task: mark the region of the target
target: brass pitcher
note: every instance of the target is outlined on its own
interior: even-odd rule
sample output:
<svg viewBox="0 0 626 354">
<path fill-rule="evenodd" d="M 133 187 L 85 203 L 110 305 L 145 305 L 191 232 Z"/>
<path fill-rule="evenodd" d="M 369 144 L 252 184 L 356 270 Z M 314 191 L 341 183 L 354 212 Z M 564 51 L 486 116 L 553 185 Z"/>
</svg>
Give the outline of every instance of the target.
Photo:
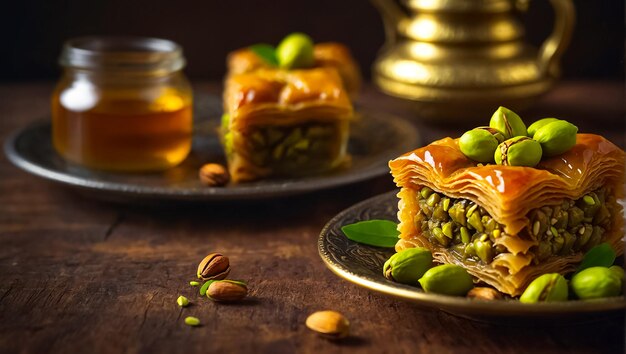
<svg viewBox="0 0 626 354">
<path fill-rule="evenodd" d="M 556 15 L 553 31 L 538 50 L 523 41 L 524 29 L 514 13 L 526 9 L 529 0 L 401 0 L 410 15 L 394 0 L 371 0 L 382 14 L 386 37 L 386 42 L 373 66 L 372 79 L 384 93 L 414 101 L 419 117 L 440 122 L 463 121 L 468 122 L 485 121 L 501 104 L 515 110 L 522 110 L 550 88 L 559 76 L 559 60 L 570 41 L 575 19 L 574 5 L 571 0 L 550 0 Z"/>
</svg>

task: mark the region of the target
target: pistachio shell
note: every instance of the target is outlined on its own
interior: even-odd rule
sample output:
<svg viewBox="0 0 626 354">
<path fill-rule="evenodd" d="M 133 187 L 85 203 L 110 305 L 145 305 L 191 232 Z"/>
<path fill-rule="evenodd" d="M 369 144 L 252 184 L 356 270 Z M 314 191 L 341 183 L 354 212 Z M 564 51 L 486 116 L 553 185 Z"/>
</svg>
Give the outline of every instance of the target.
<svg viewBox="0 0 626 354">
<path fill-rule="evenodd" d="M 432 266 L 432 255 L 429 249 L 417 247 L 403 250 L 390 257 L 385 263 L 383 269 L 384 276 L 389 279 L 400 283 L 416 285 L 425 272 Z"/>
<path fill-rule="evenodd" d="M 504 134 L 505 139 L 509 139 L 518 136 L 526 136 L 527 132 L 526 127 L 521 118 L 514 112 L 507 108 L 500 106 L 493 114 L 490 121 L 489 126 L 498 130 Z"/>
<path fill-rule="evenodd" d="M 306 319 L 306 326 L 310 329 L 330 339 L 337 339 L 345 337 L 349 334 L 350 323 L 340 312 L 326 310 L 328 311 L 319 311 L 312 314 Z"/>
<path fill-rule="evenodd" d="M 199 264 L 197 270 L 197 277 L 200 279 L 207 280 L 224 279 L 230 272 L 229 258 L 219 253 L 211 253 L 204 258 Z"/>
<path fill-rule="evenodd" d="M 558 121 L 551 122 L 538 129 L 533 136 L 533 139 L 540 143 L 543 151 L 544 155 L 549 157 L 561 154 L 572 148 L 576 143 L 576 137 L 578 129 L 575 125 L 563 120 L 556 120 Z"/>
<path fill-rule="evenodd" d="M 552 122 L 560 120 L 556 118 L 544 118 L 534 122 L 534 123 L 529 126 L 527 130 L 528 136 L 532 138 L 538 129 Z"/>
<path fill-rule="evenodd" d="M 525 290 L 519 300 L 523 303 L 549 302 L 556 301 L 566 301 L 568 297 L 568 290 L 567 281 L 564 277 L 557 273 L 549 273 L 540 276 L 532 281 Z"/>
<path fill-rule="evenodd" d="M 447 295 L 460 296 L 464 296 L 467 292 L 473 288 L 473 280 L 471 276 L 463 267 L 451 264 L 443 264 L 429 269 L 419 281 L 420 284 L 425 292 L 430 292 Z"/>
<path fill-rule="evenodd" d="M 468 298 L 480 300 L 495 300 L 502 299 L 502 294 L 492 288 L 484 287 L 475 287 L 468 292 L 467 295 Z"/>
<path fill-rule="evenodd" d="M 590 299 L 616 296 L 621 293 L 621 280 L 617 273 L 605 267 L 592 267 L 583 270 L 572 277 L 571 284 L 572 289 L 578 298 L 583 299 Z"/>
<path fill-rule="evenodd" d="M 242 282 L 238 281 L 228 280 L 218 280 L 211 283 L 210 284 L 206 292 L 206 296 L 210 299 L 214 301 L 223 302 L 231 302 L 238 301 L 242 299 L 247 295 L 248 289 L 246 284 Z"/>
<path fill-rule="evenodd" d="M 494 158 L 496 163 L 500 165 L 535 167 L 541 159 L 542 155 L 542 149 L 540 144 L 534 140 L 524 136 L 518 136 L 505 141 L 499 145 L 495 152 Z"/>
</svg>

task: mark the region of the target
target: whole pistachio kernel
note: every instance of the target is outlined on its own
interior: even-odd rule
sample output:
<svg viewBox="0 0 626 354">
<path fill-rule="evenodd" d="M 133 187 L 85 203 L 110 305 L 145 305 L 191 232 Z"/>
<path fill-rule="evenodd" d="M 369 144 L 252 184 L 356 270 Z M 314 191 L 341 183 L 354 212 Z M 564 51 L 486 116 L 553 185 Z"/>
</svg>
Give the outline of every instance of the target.
<svg viewBox="0 0 626 354">
<path fill-rule="evenodd" d="M 571 288 L 578 298 L 585 300 L 605 297 L 618 296 L 622 290 L 622 280 L 615 271 L 605 267 L 591 267 L 581 271 L 573 276 L 571 282 Z"/>
<path fill-rule="evenodd" d="M 493 161 L 494 152 L 497 147 L 504 139 L 503 133 L 494 128 L 488 127 L 479 127 L 464 133 L 459 140 L 459 147 L 462 153 L 469 158 L 475 161 L 485 163 Z"/>
<path fill-rule="evenodd" d="M 556 120 L 558 121 L 551 122 L 538 129 L 533 136 L 533 139 L 540 143 L 542 148 L 543 154 L 548 157 L 559 155 L 571 149 L 576 143 L 576 138 L 578 129 L 575 125 L 563 120 Z"/>
<path fill-rule="evenodd" d="M 538 129 L 552 122 L 560 120 L 556 118 L 544 118 L 534 122 L 534 123 L 529 126 L 527 130 L 528 136 L 532 138 Z"/>
<path fill-rule="evenodd" d="M 499 165 L 535 167 L 540 162 L 542 155 L 542 149 L 540 144 L 536 141 L 525 136 L 519 136 L 507 140 L 500 144 L 497 148 L 494 156 L 495 162 Z"/>
<path fill-rule="evenodd" d="M 276 52 L 277 57 L 280 67 L 286 69 L 301 68 L 305 68 L 313 66 L 315 61 L 313 53 L 314 51 L 314 45 L 312 39 L 307 35 L 303 33 L 292 33 L 284 38 L 277 47 Z"/>
<path fill-rule="evenodd" d="M 498 130 L 503 133 L 505 139 L 508 139 L 519 136 L 526 136 L 527 132 L 526 127 L 521 118 L 514 112 L 507 108 L 500 106 L 493 114 L 490 121 L 489 126 Z"/>
<path fill-rule="evenodd" d="M 418 281 L 431 266 L 432 264 L 432 253 L 426 248 L 417 247 L 403 250 L 390 257 L 385 263 L 383 267 L 383 274 L 386 278 L 399 283 L 417 285 Z"/>
<path fill-rule="evenodd" d="M 520 302 L 525 303 L 547 302 L 560 301 L 566 301 L 568 297 L 568 288 L 567 281 L 564 277 L 557 273 L 548 273 L 538 277 L 531 282 L 520 297 Z"/>
<path fill-rule="evenodd" d="M 190 326 L 198 326 L 200 325 L 200 321 L 198 318 L 191 316 L 189 316 L 184 319 L 185 324 L 189 325 Z"/>
<path fill-rule="evenodd" d="M 615 265 L 610 267 L 609 266 L 609 270 L 613 271 L 620 279 L 624 280 L 625 272 L 624 268 L 620 267 L 622 266 Z"/>
<path fill-rule="evenodd" d="M 473 280 L 471 276 L 464 268 L 457 265 L 449 264 L 444 264 L 432 268 L 427 271 L 419 281 L 420 284 L 425 292 L 456 296 L 465 296 L 473 287 Z"/>
<path fill-rule="evenodd" d="M 189 305 L 189 302 L 187 298 L 181 295 L 177 299 L 177 304 L 181 307 L 185 307 Z"/>
</svg>

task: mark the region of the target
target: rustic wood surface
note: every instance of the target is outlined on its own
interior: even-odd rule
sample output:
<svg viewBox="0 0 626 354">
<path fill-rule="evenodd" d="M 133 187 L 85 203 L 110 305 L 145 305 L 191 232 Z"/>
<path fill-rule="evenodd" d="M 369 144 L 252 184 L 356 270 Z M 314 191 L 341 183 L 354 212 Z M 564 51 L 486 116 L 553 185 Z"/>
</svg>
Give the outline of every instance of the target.
<svg viewBox="0 0 626 354">
<path fill-rule="evenodd" d="M 201 352 L 324 353 L 345 352 L 398 353 L 485 353 L 572 352 L 624 353 L 624 314 L 597 322 L 581 324 L 507 321 L 503 323 L 479 323 L 381 296 L 339 279 L 325 268 L 315 249 L 319 230 L 334 214 L 363 199 L 394 188 L 388 176 L 350 186 L 292 198 L 251 203 L 176 204 L 165 207 L 149 207 L 99 202 L 22 172 L 0 156 L 0 353 L 148 353 Z M 567 82 L 560 85 L 527 116 L 555 115 L 575 121 L 583 130 L 605 133 L 620 146 L 624 146 L 624 92 L 622 83 Z M 233 269 L 231 277 L 249 280 L 251 296 L 241 304 L 217 305 L 199 297 L 187 281 L 193 280 L 197 263 L 209 251 L 220 251 L 230 256 Z M 15 129 L 47 115 L 51 83 L 0 85 L 0 140 Z M 342 342 L 329 342 L 309 332 L 303 324 L 308 314 L 321 309 L 337 309 L 352 321 L 352 336 Z M 363 103 L 412 117 L 407 106 L 370 89 L 364 93 Z M 458 127 L 427 128 L 418 123 L 426 140 L 460 132 Z M 181 320 L 188 315 L 198 316 L 204 324 L 198 328 L 187 327 Z M 174 301 L 182 293 L 194 303 L 181 311 Z M 217 85 L 201 84 L 196 88 L 210 92 L 220 92 Z"/>
</svg>

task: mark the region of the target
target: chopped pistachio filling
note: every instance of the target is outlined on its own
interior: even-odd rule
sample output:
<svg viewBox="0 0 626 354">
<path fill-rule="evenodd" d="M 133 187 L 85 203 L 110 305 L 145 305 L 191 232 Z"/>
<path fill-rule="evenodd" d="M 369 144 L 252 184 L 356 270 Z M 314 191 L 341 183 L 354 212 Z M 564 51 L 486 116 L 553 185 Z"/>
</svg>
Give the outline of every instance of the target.
<svg viewBox="0 0 626 354">
<path fill-rule="evenodd" d="M 277 173 L 295 174 L 327 169 L 340 153 L 342 143 L 339 123 L 312 123 L 303 125 L 287 126 L 257 127 L 244 134 L 248 149 L 244 153 L 248 159 L 258 166 L 269 167 Z"/>
<path fill-rule="evenodd" d="M 504 227 L 493 219 L 485 209 L 466 199 L 452 199 L 427 187 L 423 187 L 416 193 L 420 210 L 414 218 L 415 225 L 431 243 L 448 248 L 460 259 L 490 263 L 497 254 L 508 252 L 503 245 L 494 245 L 495 240 L 504 234 Z M 554 255 L 566 255 L 586 250 L 601 242 L 604 234 L 611 226 L 611 216 L 617 208 L 617 200 L 606 188 L 601 188 L 576 200 L 565 200 L 559 205 L 546 206 L 532 210 L 528 215 L 530 223 L 518 236 L 525 239 L 538 241 L 539 245 L 531 247 L 529 252 L 535 255 L 534 262 L 539 262 Z"/>
</svg>

